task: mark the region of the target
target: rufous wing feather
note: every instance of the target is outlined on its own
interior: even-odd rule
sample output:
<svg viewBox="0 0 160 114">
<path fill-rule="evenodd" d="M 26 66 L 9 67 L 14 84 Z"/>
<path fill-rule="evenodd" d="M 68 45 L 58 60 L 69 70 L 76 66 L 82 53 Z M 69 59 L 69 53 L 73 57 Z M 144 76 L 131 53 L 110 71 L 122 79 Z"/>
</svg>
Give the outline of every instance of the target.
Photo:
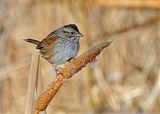
<svg viewBox="0 0 160 114">
<path fill-rule="evenodd" d="M 46 46 L 52 45 L 59 37 L 54 35 L 50 37 L 48 37 L 44 39 L 37 45 L 36 49 L 40 49 Z"/>
</svg>

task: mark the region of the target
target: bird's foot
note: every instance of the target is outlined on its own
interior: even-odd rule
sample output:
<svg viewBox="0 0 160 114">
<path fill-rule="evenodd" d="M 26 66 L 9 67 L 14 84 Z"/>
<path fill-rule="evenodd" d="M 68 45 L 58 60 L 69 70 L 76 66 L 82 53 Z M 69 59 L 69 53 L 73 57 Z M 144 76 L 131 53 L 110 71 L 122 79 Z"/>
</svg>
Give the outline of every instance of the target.
<svg viewBox="0 0 160 114">
<path fill-rule="evenodd" d="M 60 69 L 65 67 L 65 65 L 59 65 L 55 68 L 56 74 L 56 75 L 61 74 L 62 74 L 60 71 Z"/>
<path fill-rule="evenodd" d="M 67 60 L 69 62 L 76 59 L 77 58 L 72 57 L 71 58 Z"/>
</svg>

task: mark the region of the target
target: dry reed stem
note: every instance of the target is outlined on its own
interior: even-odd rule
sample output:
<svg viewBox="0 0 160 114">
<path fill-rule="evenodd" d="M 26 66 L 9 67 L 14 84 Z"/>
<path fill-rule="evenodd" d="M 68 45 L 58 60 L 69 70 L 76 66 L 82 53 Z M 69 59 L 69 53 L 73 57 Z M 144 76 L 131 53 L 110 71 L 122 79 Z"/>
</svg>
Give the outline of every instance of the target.
<svg viewBox="0 0 160 114">
<path fill-rule="evenodd" d="M 25 67 L 30 65 L 31 64 L 30 61 L 31 63 L 30 57 L 28 57 L 24 59 L 12 64 L 8 65 L 7 66 L 0 69 L 0 80 L 4 80 L 11 77 L 13 75 L 7 75 L 9 74 L 16 71 L 21 69 Z"/>
<path fill-rule="evenodd" d="M 124 8 L 122 7 L 129 8 L 135 8 L 133 9 L 141 8 L 145 8 L 156 9 L 160 9 L 160 1 L 156 0 L 144 0 L 146 1 L 140 0 L 132 0 L 134 1 L 130 0 L 123 0 L 123 2 L 118 0 L 100 0 L 96 2 L 98 3 L 97 4 L 109 7 L 117 7 Z"/>
<path fill-rule="evenodd" d="M 65 80 L 69 79 L 70 78 L 76 73 L 81 70 L 81 69 L 87 65 L 87 63 L 88 63 L 94 60 L 96 56 L 100 54 L 103 49 L 107 47 L 111 44 L 112 40 L 108 41 L 104 41 L 92 47 L 85 52 L 77 58 L 73 60 L 72 60 L 69 62 L 65 63 L 65 67 L 58 70 L 62 73 L 57 74 L 55 81 L 51 83 L 51 84 L 46 91 L 43 92 L 39 98 L 35 106 L 35 114 L 37 114 L 37 112 L 45 110 L 48 105 L 52 99 L 58 91 L 63 84 Z"/>
<path fill-rule="evenodd" d="M 36 89 L 36 93 L 37 97 L 40 95 L 43 90 L 43 86 L 42 73 L 41 69 L 40 58 L 39 58 L 38 71 L 37 78 Z M 46 109 L 43 114 L 47 114 Z"/>
<path fill-rule="evenodd" d="M 38 97 L 41 93 L 43 89 L 43 84 L 42 77 L 41 66 L 40 61 L 39 59 L 38 72 L 37 78 L 36 89 L 36 93 Z"/>
<path fill-rule="evenodd" d="M 25 114 L 32 114 L 33 110 L 34 97 L 36 85 L 38 71 L 39 59 L 39 55 L 36 55 L 36 54 L 32 56 L 32 61 L 31 66 L 29 79 L 28 90 L 27 100 L 26 101 Z"/>
<path fill-rule="evenodd" d="M 124 28 L 120 29 L 115 32 L 113 32 L 110 34 L 108 35 L 110 36 L 121 33 L 129 31 L 135 29 L 140 28 L 144 28 L 154 24 L 157 24 L 160 20 L 159 14 L 158 16 L 153 16 L 153 17 L 149 19 L 145 22 L 141 24 L 136 24 L 129 26 L 126 28 Z"/>
<path fill-rule="evenodd" d="M 143 104 L 142 105 L 143 109 L 147 110 L 152 108 L 151 105 L 153 105 L 155 103 L 156 99 L 158 99 L 160 92 L 160 68 L 158 71 L 158 75 L 154 86 L 153 87 L 152 91 L 150 93 Z"/>
</svg>

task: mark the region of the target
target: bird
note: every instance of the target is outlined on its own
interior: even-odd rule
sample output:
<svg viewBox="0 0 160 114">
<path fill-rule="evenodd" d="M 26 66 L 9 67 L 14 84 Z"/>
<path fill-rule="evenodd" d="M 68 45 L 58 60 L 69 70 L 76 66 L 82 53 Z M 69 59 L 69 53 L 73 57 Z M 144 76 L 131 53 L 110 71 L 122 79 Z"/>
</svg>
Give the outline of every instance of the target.
<svg viewBox="0 0 160 114">
<path fill-rule="evenodd" d="M 31 38 L 25 39 L 24 39 L 25 41 L 36 45 L 36 49 L 40 50 L 40 55 L 55 67 L 55 68 L 74 58 L 77 54 L 79 50 L 80 46 L 80 37 L 81 37 L 85 36 L 80 32 L 78 26 L 74 24 L 69 24 L 64 26 L 63 26 L 55 30 L 48 35 L 41 41 L 34 39 L 29 39 Z"/>
</svg>

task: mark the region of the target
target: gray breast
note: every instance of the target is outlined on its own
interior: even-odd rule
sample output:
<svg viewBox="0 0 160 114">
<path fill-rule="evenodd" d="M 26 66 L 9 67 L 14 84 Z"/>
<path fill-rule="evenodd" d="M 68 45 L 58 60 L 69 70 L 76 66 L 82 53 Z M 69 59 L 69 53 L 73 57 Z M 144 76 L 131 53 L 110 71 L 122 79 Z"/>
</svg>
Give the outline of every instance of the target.
<svg viewBox="0 0 160 114">
<path fill-rule="evenodd" d="M 54 52 L 54 54 L 51 59 L 52 65 L 53 63 L 55 67 L 56 66 L 60 65 L 64 63 L 71 58 L 74 58 L 77 54 L 79 50 L 79 42 L 73 42 L 66 40 L 62 40 L 57 43 L 56 44 L 53 50 Z"/>
</svg>

